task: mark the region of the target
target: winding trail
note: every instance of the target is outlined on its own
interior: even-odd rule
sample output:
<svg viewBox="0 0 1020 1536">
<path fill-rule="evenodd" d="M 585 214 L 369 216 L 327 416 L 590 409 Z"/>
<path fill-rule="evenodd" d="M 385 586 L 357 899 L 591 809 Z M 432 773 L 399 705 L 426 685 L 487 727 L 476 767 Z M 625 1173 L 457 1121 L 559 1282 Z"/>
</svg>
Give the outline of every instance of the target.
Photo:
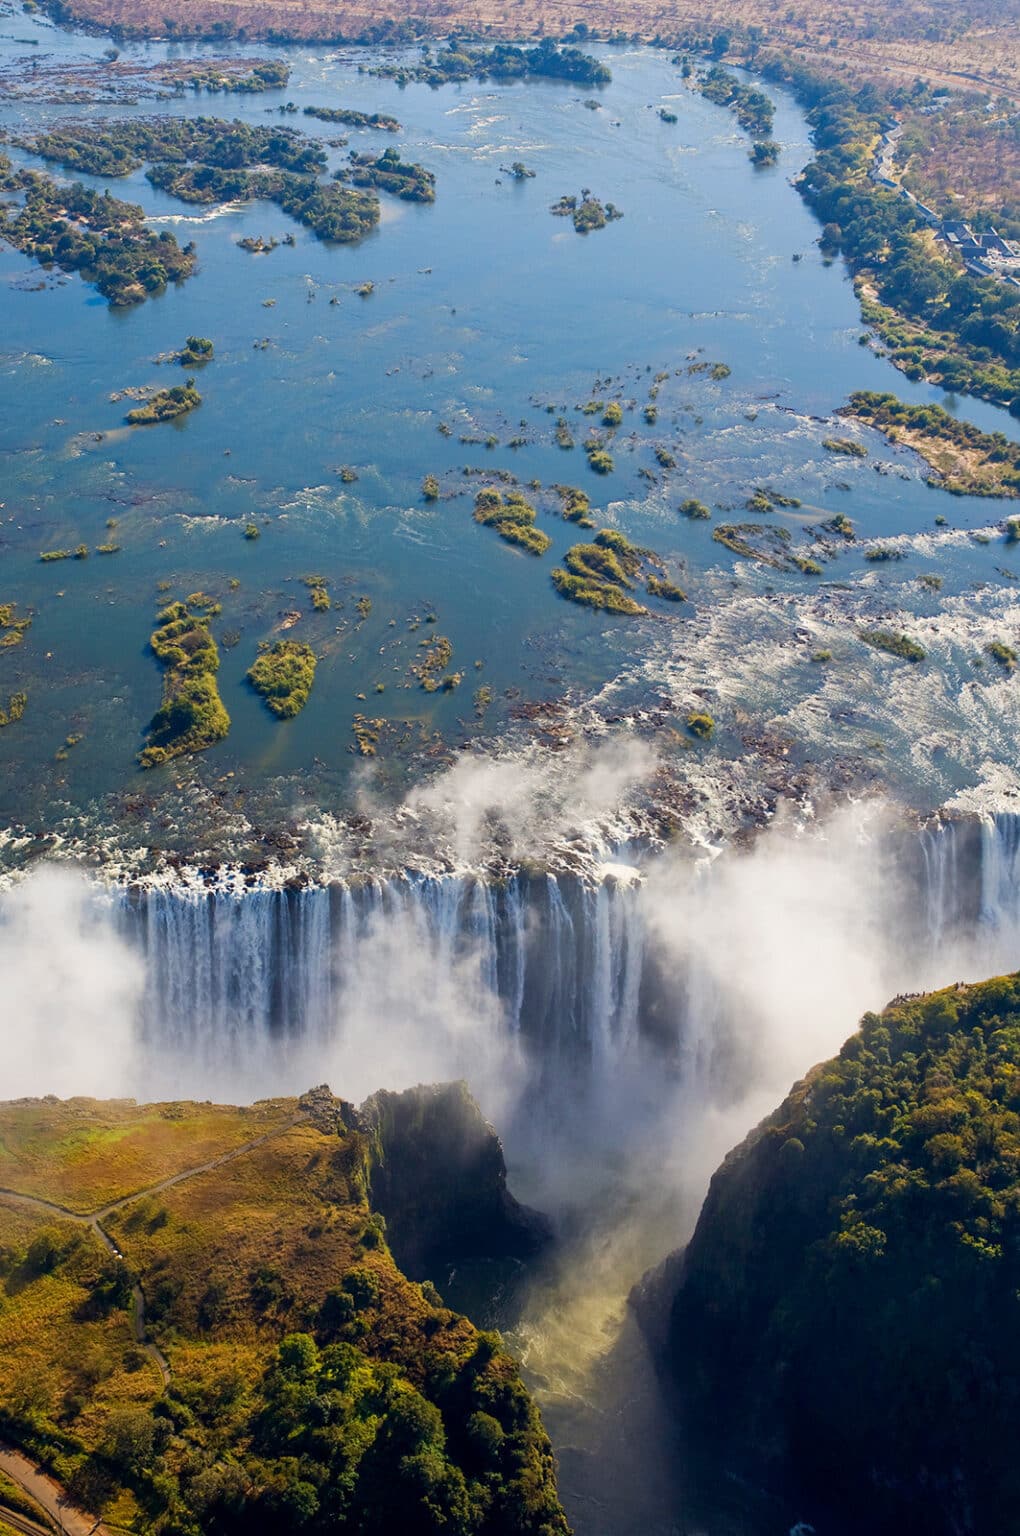
<svg viewBox="0 0 1020 1536">
<path fill-rule="evenodd" d="M 113 1214 L 138 1201 L 160 1193 L 231 1162 L 287 1131 L 308 1118 L 303 1110 L 275 1128 L 231 1150 L 109 1203 L 90 1213 L 75 1212 L 57 1203 L 0 1185 L 0 1199 L 27 1208 L 42 1211 L 90 1228 L 98 1239 L 117 1260 L 124 1262 L 124 1256 L 114 1240 L 101 1224 Z M 145 1318 L 145 1297 L 139 1281 L 132 1287 L 132 1314 L 135 1340 L 158 1370 L 164 1388 L 170 1385 L 172 1375 L 169 1363 L 162 1351 L 147 1336 Z M 0 1468 L 4 1467 L 3 1453 L 0 1449 Z"/>
</svg>

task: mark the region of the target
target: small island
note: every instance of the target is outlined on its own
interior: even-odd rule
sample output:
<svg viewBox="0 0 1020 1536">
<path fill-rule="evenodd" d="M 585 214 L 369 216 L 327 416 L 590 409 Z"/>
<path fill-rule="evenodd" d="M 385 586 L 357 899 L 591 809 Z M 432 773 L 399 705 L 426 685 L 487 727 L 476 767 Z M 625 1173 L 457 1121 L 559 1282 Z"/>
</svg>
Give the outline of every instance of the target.
<svg viewBox="0 0 1020 1536">
<path fill-rule="evenodd" d="M 488 488 L 480 491 L 476 497 L 474 517 L 476 522 L 493 528 L 506 541 L 516 545 L 537 557 L 547 552 L 552 541 L 545 532 L 535 527 L 536 510 L 518 490 L 508 491 L 505 497 L 497 490 Z"/>
<path fill-rule="evenodd" d="M 491 49 L 467 47 L 456 40 L 434 53 L 427 45 L 423 50 L 419 64 L 391 63 L 375 66 L 369 72 L 375 76 L 395 79 L 400 83 L 424 83 L 435 87 L 449 82 L 474 79 L 517 80 L 541 78 L 591 85 L 609 84 L 612 77 L 609 68 L 596 59 L 571 46 L 559 46 L 550 38 L 544 38 L 536 46 L 528 48 L 508 43 L 496 43 Z"/>
<path fill-rule="evenodd" d="M 595 535 L 594 542 L 573 545 L 564 556 L 565 569 L 558 568 L 552 572 L 553 583 L 560 595 L 580 604 L 620 614 L 636 616 L 648 611 L 628 595 L 640 566 L 643 552 L 634 548 L 624 536 L 613 530 L 603 529 Z"/>
<path fill-rule="evenodd" d="M 219 607 L 197 592 L 185 602 L 172 602 L 157 615 L 157 627 L 150 637 L 150 647 L 164 667 L 162 703 L 148 727 L 148 743 L 138 757 L 142 768 L 152 768 L 183 755 L 206 749 L 226 737 L 231 721 L 219 694 L 216 677 L 219 667 L 219 652 L 208 625 Z"/>
<path fill-rule="evenodd" d="M 214 356 L 214 342 L 208 338 L 203 337 L 189 336 L 180 352 L 176 355 L 174 360 L 181 365 L 188 367 L 200 366 L 212 360 Z"/>
<path fill-rule="evenodd" d="M 336 180 L 350 180 L 356 187 L 372 187 L 386 191 L 406 201 L 430 203 L 435 201 L 435 175 L 419 164 L 401 161 L 398 149 L 388 148 L 379 156 L 351 153 L 349 168 L 337 171 Z"/>
<path fill-rule="evenodd" d="M 286 639 L 260 646 L 260 654 L 246 675 L 252 687 L 262 698 L 267 708 L 281 720 L 295 717 L 308 701 L 316 670 L 316 657 L 311 647 L 298 641 Z"/>
<path fill-rule="evenodd" d="M 649 610 L 630 595 L 638 581 L 643 581 L 648 595 L 672 603 L 687 601 L 682 589 L 663 575 L 663 563 L 652 551 L 635 546 L 619 530 L 601 529 L 592 542 L 572 545 L 564 557 L 564 567 L 552 571 L 553 584 L 560 595 L 578 604 L 628 616 L 646 615 Z"/>
<path fill-rule="evenodd" d="M 27 704 L 27 694 L 23 692 L 18 692 L 9 696 L 6 707 L 0 707 L 0 728 L 4 728 L 19 721 L 22 717 Z"/>
<path fill-rule="evenodd" d="M 851 438 L 844 438 L 828 437 L 822 441 L 822 446 L 827 452 L 848 457 L 863 458 L 867 456 L 867 448 L 862 444 Z"/>
<path fill-rule="evenodd" d="M 603 203 L 585 188 L 579 198 L 571 195 L 564 195 L 549 208 L 553 216 L 570 218 L 576 231 L 581 234 L 587 234 L 623 217 L 623 213 L 611 202 Z"/>
<path fill-rule="evenodd" d="M 700 93 L 715 104 L 727 107 L 733 112 L 742 128 L 756 139 L 767 140 L 772 132 L 774 107 L 770 98 L 755 87 L 743 84 L 719 64 L 714 64 L 697 83 Z"/>
<path fill-rule="evenodd" d="M 871 628 L 858 631 L 859 638 L 871 647 L 912 663 L 918 663 L 925 659 L 926 653 L 923 647 L 904 634 L 881 628 Z"/>
<path fill-rule="evenodd" d="M 777 570 L 797 571 L 805 575 L 819 575 L 822 569 L 816 560 L 791 550 L 792 534 L 788 528 L 749 523 L 727 524 L 717 525 L 713 532 L 713 540 L 738 555 Z"/>
<path fill-rule="evenodd" d="M 749 158 L 753 166 L 758 169 L 774 166 L 778 161 L 781 150 L 780 144 L 773 139 L 762 139 L 756 141 L 749 152 Z"/>
<path fill-rule="evenodd" d="M 380 129 L 395 133 L 400 131 L 401 125 L 397 119 L 389 115 L 376 113 L 369 114 L 351 109 L 307 106 L 302 110 L 306 116 L 328 123 L 366 129 Z"/>
<path fill-rule="evenodd" d="M 202 398 L 194 384 L 194 380 L 190 378 L 184 383 L 156 393 L 151 399 L 127 413 L 125 420 L 132 426 L 147 425 L 175 419 L 197 408 L 202 402 Z"/>
<path fill-rule="evenodd" d="M 281 61 L 266 60 L 255 63 L 248 74 L 240 74 L 214 65 L 190 69 L 181 79 L 196 92 L 203 90 L 213 94 L 261 94 L 271 90 L 284 89 L 289 82 L 291 71 L 289 65 Z"/>
<path fill-rule="evenodd" d="M 32 623 L 32 616 L 16 617 L 17 603 L 0 603 L 0 649 L 11 649 L 21 644 Z"/>
</svg>

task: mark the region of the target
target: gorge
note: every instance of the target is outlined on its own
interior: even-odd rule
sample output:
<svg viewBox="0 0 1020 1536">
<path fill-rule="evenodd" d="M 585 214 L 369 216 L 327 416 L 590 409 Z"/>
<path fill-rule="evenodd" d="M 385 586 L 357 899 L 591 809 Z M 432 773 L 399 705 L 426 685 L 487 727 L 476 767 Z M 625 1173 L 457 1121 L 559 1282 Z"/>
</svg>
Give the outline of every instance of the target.
<svg viewBox="0 0 1020 1536">
<path fill-rule="evenodd" d="M 709 1455 L 672 1410 L 685 1352 L 671 1336 L 669 1294 L 642 1335 L 627 1296 L 691 1238 L 691 1270 L 744 1229 L 714 1195 L 693 1238 L 711 1175 L 743 1138 L 757 1198 L 756 1127 L 819 1062 L 871 1048 L 856 1022 L 890 998 L 909 1022 L 929 1008 L 909 995 L 1014 970 L 1020 953 L 1020 626 L 1008 372 L 971 333 L 984 294 L 998 358 L 1012 347 L 1008 296 L 957 283 L 966 353 L 934 382 L 931 332 L 868 299 L 870 281 L 898 290 L 921 261 L 904 198 L 871 177 L 871 141 L 886 112 L 941 113 L 941 94 L 906 83 L 856 99 L 785 65 L 763 75 L 629 39 L 504 50 L 298 44 L 224 61 L 204 42 L 123 39 L 118 58 L 28 6 L 0 42 L 0 133 L 12 236 L 0 253 L 0 465 L 0 1187 L 0 1351 L 17 1351 L 19 1387 L 0 1428 L 71 1478 L 82 1456 L 126 1476 L 84 1506 L 145 1536 L 214 1536 L 240 1519 L 330 1523 L 332 1494 L 355 1486 L 353 1441 L 379 1431 L 351 1526 L 559 1536 L 766 1536 L 815 1521 L 814 1492 L 776 1496 L 740 1455 L 782 1396 L 775 1390 Z M 38 1392 L 30 1321 L 50 1298 L 75 1340 L 73 1381 Z M 212 1158 L 278 1120 L 292 1136 L 285 1165 Z M 123 287 L 95 238 L 129 219 L 145 281 Z M 22 1202 L 52 1200 L 86 1245 L 37 1243 Z M 117 1416 L 148 1380 L 145 1477 L 129 1477 L 132 1435 Z M 124 1366 L 91 1383 L 92 1327 L 111 1318 Z M 931 433 L 981 452 L 980 473 L 937 472 Z M 731 1293 L 740 1307 L 779 1252 L 752 1245 Z M 186 1392 L 161 1396 L 155 1351 L 198 1372 Z M 70 1199 L 83 1167 L 109 1181 L 112 1208 Z M 164 410 L 178 378 L 201 368 L 201 409 Z M 158 1209 L 146 1169 L 170 1147 L 174 1191 Z M 187 252 L 187 282 L 146 263 L 155 248 Z M 403 1435 L 423 1501 L 397 1498 Z M 563 190 L 598 226 L 548 216 Z M 819 1536 L 858 1536 L 826 1508 Z M 85 207 L 96 227 L 48 230 Z M 268 1403 L 293 1443 L 265 1433 Z"/>
</svg>

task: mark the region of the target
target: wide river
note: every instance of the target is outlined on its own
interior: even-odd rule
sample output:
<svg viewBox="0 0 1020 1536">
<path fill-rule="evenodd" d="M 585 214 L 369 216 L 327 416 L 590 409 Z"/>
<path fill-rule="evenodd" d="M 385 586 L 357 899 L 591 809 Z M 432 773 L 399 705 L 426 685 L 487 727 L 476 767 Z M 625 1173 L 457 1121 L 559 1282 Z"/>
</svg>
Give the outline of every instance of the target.
<svg viewBox="0 0 1020 1536">
<path fill-rule="evenodd" d="M 1004 504 L 950 497 L 927 486 L 918 459 L 857 428 L 867 458 L 837 457 L 821 444 L 848 429 L 831 415 L 855 388 L 891 389 L 910 401 L 945 398 L 908 382 L 866 345 L 846 270 L 819 255 L 816 224 L 791 182 L 811 151 L 797 106 L 775 91 L 779 165 L 756 172 L 734 116 L 690 90 L 666 52 L 606 48 L 613 83 L 597 91 L 552 82 L 402 87 L 362 71 L 380 56 L 352 49 L 292 50 L 286 91 L 95 107 L 0 99 L 0 126 L 24 134 L 61 120 L 172 112 L 286 122 L 326 139 L 340 131 L 303 115 L 276 116 L 280 104 L 343 106 L 398 116 L 401 133 L 350 131 L 358 151 L 397 145 L 436 174 L 435 205 L 408 205 L 384 194 L 380 229 L 357 247 L 325 245 L 270 204 L 197 210 L 153 189 L 140 169 L 111 188 L 199 250 L 197 275 L 152 301 L 118 312 L 78 278 L 46 277 L 17 251 L 0 247 L 0 598 L 34 617 L 23 645 L 0 652 L 0 695 L 28 693 L 24 718 L 0 732 L 0 822 L 99 844 L 118 828 L 140 841 L 226 852 L 286 814 L 344 813 L 366 786 L 391 799 L 453 750 L 528 732 L 537 701 L 617 722 L 648 719 L 689 780 L 773 773 L 776 758 L 888 779 L 921 810 L 1002 776 L 1017 718 L 1012 686 L 996 667 L 973 662 L 1015 620 L 1014 573 L 994 528 Z M 162 684 L 147 642 L 159 604 L 201 589 L 220 601 L 221 691 L 233 723 L 227 740 L 202 757 L 145 775 L 136 760 Z M 690 599 L 641 619 L 614 618 L 561 600 L 549 574 L 581 534 L 558 514 L 556 483 L 585 488 L 599 522 L 654 550 Z M 294 722 L 277 723 L 244 682 L 257 648 L 287 625 L 320 656 L 311 702 Z M 180 371 L 156 362 L 194 333 L 214 339 L 216 359 L 200 373 L 202 408 L 174 424 L 130 430 L 120 390 L 179 382 Z M 473 522 L 473 494 L 498 471 L 531 486 L 553 549 L 538 560 Z M 23 13 L 1 15 L 0 68 L 20 74 L 101 59 L 106 42 L 64 33 Z M 711 536 L 720 523 L 753 521 L 791 530 L 792 546 L 823 557 L 822 577 L 772 569 L 732 554 Z M 582 450 L 588 400 L 620 401 L 611 475 L 593 474 Z M 586 187 L 623 210 L 623 219 L 583 237 L 549 205 Z M 411 673 L 423 636 L 447 636 L 460 688 L 428 695 Z M 911 628 L 930 658 L 915 668 L 861 644 L 856 629 L 877 622 Z M 155 44 L 122 48 L 122 64 L 215 55 L 216 50 Z M 117 555 L 40 564 L 41 550 L 113 541 Z M 818 545 L 812 530 L 839 511 L 853 519 L 859 540 Z M 763 484 L 802 504 L 760 516 L 743 504 Z M 711 744 L 685 739 L 687 714 L 707 706 L 718 722 Z M 352 726 L 359 713 L 375 722 L 376 756 L 361 757 Z M 950 402 L 982 426 L 1010 427 L 991 406 Z M 874 566 L 863 550 L 892 538 L 905 559 Z M 242 237 L 295 237 L 263 256 L 239 249 Z M 327 580 L 333 607 L 313 612 L 306 576 Z M 692 522 L 677 511 L 688 496 L 709 504 L 713 518 Z M 517 159 L 536 173 L 517 183 L 501 169 Z M 577 442 L 569 451 L 554 442 L 560 416 Z M 439 477 L 440 500 L 422 499 L 424 475 Z M 173 797 L 203 785 L 183 817 Z M 922 571 L 942 577 L 941 592 L 916 582 Z M 643 414 L 657 375 L 656 421 Z"/>
<path fill-rule="evenodd" d="M 109 41 L 69 34 L 0 1 L 0 128 L 20 137 L 61 121 L 163 113 L 233 116 L 351 140 L 329 157 L 394 145 L 436 174 L 435 205 L 410 205 L 383 194 L 380 228 L 358 246 L 325 245 L 270 203 L 198 209 L 152 189 L 142 170 L 109 185 L 198 251 L 199 269 L 185 284 L 127 311 L 111 310 L 94 289 L 0 246 L 0 603 L 33 620 L 22 644 L 0 648 L 0 707 L 24 691 L 25 714 L 0 730 L 0 872 L 56 845 L 138 869 L 151 860 L 296 859 L 300 843 L 331 872 L 331 837 L 349 853 L 365 812 L 398 811 L 388 846 L 369 845 L 359 868 L 402 866 L 422 826 L 421 784 L 445 768 L 443 795 L 464 813 L 466 862 L 486 863 L 486 813 L 501 810 L 509 862 L 539 861 L 548 841 L 582 844 L 577 827 L 638 781 L 669 782 L 690 835 L 712 839 L 785 795 L 878 784 L 912 808 L 1016 806 L 1017 683 L 984 650 L 1020 633 L 1020 562 L 1003 541 L 1006 503 L 952 497 L 927 485 L 917 456 L 833 415 L 856 388 L 943 403 L 986 429 L 1011 429 L 1002 412 L 907 382 L 869 343 L 845 268 L 819 254 L 817 225 L 792 182 L 812 151 L 800 109 L 774 89 L 779 164 L 756 172 L 735 117 L 690 89 L 666 51 L 601 47 L 613 82 L 595 91 L 555 82 L 402 87 L 366 72 L 393 55 L 358 49 L 291 49 L 285 91 L 68 106 L 43 99 L 101 62 Z M 767 976 L 787 1036 L 788 982 L 820 971 L 800 1012 L 836 1016 L 828 1033 L 779 1053 L 766 1098 L 727 1117 L 695 1090 L 613 1067 L 575 1125 L 559 1100 L 536 1102 L 514 1186 L 539 1201 L 562 1183 L 557 1210 L 575 1236 L 508 1324 L 560 1454 L 563 1497 L 580 1536 L 759 1536 L 790 1529 L 799 1511 L 772 1505 L 675 1441 L 646 1350 L 624 1308 L 625 1289 L 688 1230 L 712 1167 L 794 1076 L 845 1038 L 857 1010 L 888 995 L 851 949 L 866 955 L 884 884 L 855 863 L 846 842 L 846 883 L 765 859 L 722 896 L 702 947 L 750 978 L 734 1013 L 755 1034 Z M 214 597 L 228 738 L 203 755 L 144 773 L 136 760 L 162 688 L 148 639 L 160 606 L 199 591 Z M 436 970 L 413 968 L 423 929 L 369 954 L 364 976 L 397 1001 L 377 1006 L 371 985 L 347 1063 L 379 1081 L 415 1081 L 424 1018 L 450 1013 L 474 1041 L 453 924 L 437 920 Z M 582 533 L 560 516 L 559 484 L 585 489 L 598 523 L 655 552 L 687 602 L 648 601 L 648 617 L 618 618 L 563 601 L 550 575 Z M 40 992 L 85 1035 L 118 1010 L 87 998 L 118 969 L 45 884 L 14 952 L 18 1026 Z M 294 721 L 277 722 L 244 681 L 260 644 L 284 633 L 313 645 L 319 664 L 309 704 Z M 203 405 L 174 424 L 127 428 L 128 392 L 179 382 L 182 371 L 160 360 L 192 335 L 212 338 L 216 358 L 197 374 Z M 476 489 L 515 477 L 553 544 L 541 559 L 513 548 L 472 518 Z M 745 558 L 712 537 L 722 523 L 754 523 L 757 547 L 818 560 L 820 575 Z M 620 403 L 609 475 L 594 474 L 582 448 L 592 401 Z M 586 187 L 625 216 L 584 237 L 549 205 Z M 459 687 L 428 694 L 411 670 L 432 636 L 446 636 Z M 665 876 L 657 897 L 696 948 L 707 901 Z M 337 129 L 302 114 L 307 105 L 393 114 L 401 133 Z M 121 47 L 122 68 L 209 59 L 223 50 L 156 43 Z M 906 630 L 927 652 L 915 666 L 864 644 L 861 628 Z M 300 951 L 309 996 L 330 972 L 327 931 L 321 951 Z M 111 542 L 119 552 L 43 564 L 41 551 Z M 817 532 L 838 512 L 853 520 L 855 543 Z M 707 709 L 717 722 L 710 741 L 690 735 L 688 716 Z M 852 436 L 867 453 L 834 455 L 824 440 Z M 367 718 L 376 755 L 360 753 L 356 717 Z M 313 609 L 309 576 L 327 586 L 331 607 Z M 745 510 L 759 487 L 772 491 L 773 511 Z M 712 509 L 696 522 L 678 512 L 689 497 Z M 294 239 L 253 255 L 240 240 Z M 607 753 L 593 769 L 587 746 L 616 736 Z M 393 1021 L 410 1031 L 384 1063 Z M 517 160 L 535 173 L 517 181 L 503 169 Z M 438 477 L 439 499 L 423 498 L 424 476 Z M 71 961 L 50 961 L 70 932 Z M 812 942 L 814 909 L 830 948 Z M 556 444 L 562 418 L 575 446 Z"/>
</svg>

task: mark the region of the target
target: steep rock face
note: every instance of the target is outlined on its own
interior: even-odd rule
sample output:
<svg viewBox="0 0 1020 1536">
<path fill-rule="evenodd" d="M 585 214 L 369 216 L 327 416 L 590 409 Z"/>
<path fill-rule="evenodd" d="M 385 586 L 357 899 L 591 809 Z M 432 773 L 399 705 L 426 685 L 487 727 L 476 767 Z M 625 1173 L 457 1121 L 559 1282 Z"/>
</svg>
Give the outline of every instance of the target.
<svg viewBox="0 0 1020 1536">
<path fill-rule="evenodd" d="M 508 1190 L 505 1157 L 498 1136 L 482 1115 L 464 1082 L 413 1088 L 401 1093 L 382 1091 L 370 1098 L 358 1111 L 362 1126 L 373 1135 L 373 1151 L 370 1175 L 371 1203 L 386 1219 L 388 1240 L 402 1269 L 413 1278 L 423 1278 L 466 1259 L 528 1258 L 549 1240 L 550 1230 L 544 1217 L 518 1203 Z"/>
<path fill-rule="evenodd" d="M 755 1471 L 814 1495 L 817 1507 L 855 1510 L 870 1530 L 997 1534 L 1020 1528 L 1020 1464 L 1014 1441 L 1020 1397 L 1020 976 L 893 1002 L 881 1015 L 869 1014 L 836 1058 L 815 1068 L 778 1109 L 728 1156 L 712 1181 L 693 1239 L 644 1286 L 637 1306 L 695 1421 L 713 1421 Z"/>
</svg>

